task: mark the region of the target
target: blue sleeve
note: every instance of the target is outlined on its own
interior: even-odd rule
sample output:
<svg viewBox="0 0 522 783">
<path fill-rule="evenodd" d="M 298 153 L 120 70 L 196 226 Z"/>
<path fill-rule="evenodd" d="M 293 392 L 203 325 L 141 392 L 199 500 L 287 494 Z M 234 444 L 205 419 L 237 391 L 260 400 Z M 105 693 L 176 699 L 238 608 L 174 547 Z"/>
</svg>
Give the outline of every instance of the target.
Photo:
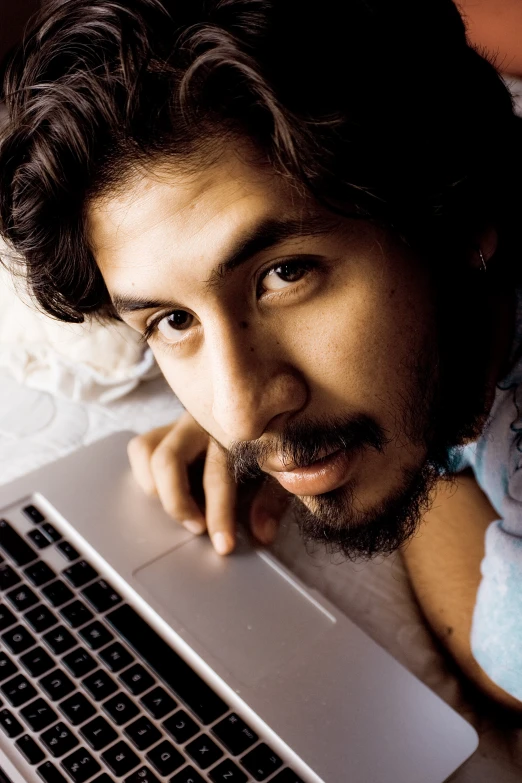
<svg viewBox="0 0 522 783">
<path fill-rule="evenodd" d="M 495 521 L 488 527 L 485 540 L 485 556 L 481 566 L 482 580 L 478 592 L 473 618 L 471 637 L 471 649 L 474 657 L 484 671 L 496 684 L 514 697 L 522 701 L 522 538 L 507 532 L 503 529 L 501 521 Z"/>
<path fill-rule="evenodd" d="M 468 468 L 474 468 L 475 466 L 477 445 L 476 442 L 459 447 L 453 447 L 449 452 L 449 458 L 448 465 L 450 473 L 458 473 L 463 471 Z"/>
</svg>

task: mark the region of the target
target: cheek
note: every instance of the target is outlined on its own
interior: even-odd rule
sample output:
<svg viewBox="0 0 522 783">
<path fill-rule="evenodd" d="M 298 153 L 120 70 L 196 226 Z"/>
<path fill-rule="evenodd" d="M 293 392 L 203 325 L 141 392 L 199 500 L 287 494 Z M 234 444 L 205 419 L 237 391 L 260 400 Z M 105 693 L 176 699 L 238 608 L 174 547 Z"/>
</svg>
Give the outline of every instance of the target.
<svg viewBox="0 0 522 783">
<path fill-rule="evenodd" d="M 300 316 L 299 323 L 293 333 L 300 336 L 293 343 L 291 350 L 296 362 L 305 371 L 311 385 L 332 403 L 346 405 L 380 418 L 379 413 L 383 408 L 396 407 L 401 404 L 405 394 L 411 393 L 413 361 L 420 353 L 434 327 L 427 291 L 421 286 L 398 285 L 380 275 L 352 281 L 347 285 L 339 287 L 321 303 Z"/>
<path fill-rule="evenodd" d="M 205 380 L 206 374 L 184 362 L 177 361 L 170 357 L 168 352 L 160 349 L 154 351 L 155 358 L 169 386 L 183 406 L 199 424 L 209 431 L 212 431 L 212 427 L 208 426 L 211 405 L 210 398 L 210 389 L 207 389 Z"/>
</svg>

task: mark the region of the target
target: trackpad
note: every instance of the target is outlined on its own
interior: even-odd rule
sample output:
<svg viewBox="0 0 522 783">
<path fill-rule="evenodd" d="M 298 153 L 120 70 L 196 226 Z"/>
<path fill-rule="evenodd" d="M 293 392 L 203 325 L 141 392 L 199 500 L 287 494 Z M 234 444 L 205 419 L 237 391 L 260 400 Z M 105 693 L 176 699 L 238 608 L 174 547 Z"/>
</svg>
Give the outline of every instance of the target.
<svg viewBox="0 0 522 783">
<path fill-rule="evenodd" d="M 162 608 L 164 618 L 173 617 L 173 627 L 183 625 L 238 681 L 251 686 L 297 655 L 314 646 L 336 620 L 261 551 L 256 551 L 240 541 L 236 552 L 228 557 L 217 556 L 206 537 L 193 539 L 135 572 L 134 576 Z"/>
</svg>

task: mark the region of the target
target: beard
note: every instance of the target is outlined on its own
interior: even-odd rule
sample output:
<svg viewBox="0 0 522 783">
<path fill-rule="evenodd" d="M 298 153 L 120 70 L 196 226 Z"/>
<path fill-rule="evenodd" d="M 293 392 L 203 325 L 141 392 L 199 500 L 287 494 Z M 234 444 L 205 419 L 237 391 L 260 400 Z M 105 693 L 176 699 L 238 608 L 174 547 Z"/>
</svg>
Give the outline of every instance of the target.
<svg viewBox="0 0 522 783">
<path fill-rule="evenodd" d="M 301 535 L 308 549 L 319 544 L 332 554 L 339 554 L 347 560 L 369 560 L 378 556 L 387 556 L 403 546 L 416 532 L 423 515 L 430 506 L 431 491 L 442 475 L 432 464 L 426 463 L 418 471 L 405 470 L 403 485 L 374 508 L 364 511 L 359 509 L 353 484 L 348 482 L 337 490 L 310 498 L 307 505 L 298 497 L 292 497 L 291 507 Z"/>
<path fill-rule="evenodd" d="M 330 552 L 351 560 L 367 560 L 380 555 L 388 555 L 400 548 L 415 534 L 425 513 L 430 507 L 433 489 L 441 480 L 452 481 L 450 450 L 478 437 L 487 420 L 486 406 L 491 333 L 491 325 L 485 317 L 480 324 L 463 314 L 463 324 L 457 337 L 453 323 L 441 318 L 433 335 L 425 339 L 405 369 L 401 409 L 390 412 L 399 423 L 397 439 L 423 447 L 424 459 L 417 467 L 403 468 L 401 481 L 394 491 L 373 507 L 364 509 L 358 501 L 355 482 L 349 481 L 333 491 L 303 499 L 291 494 L 292 509 L 302 537 L 307 546 L 321 544 Z M 349 415 L 312 420 L 303 418 L 288 425 L 277 439 L 234 443 L 227 452 L 229 470 L 237 482 L 254 479 L 274 482 L 258 467 L 270 456 L 277 453 L 284 463 L 297 467 L 307 466 L 325 453 L 342 450 L 355 454 L 370 450 L 383 452 L 390 441 L 385 431 L 377 421 L 365 415 Z M 463 312 L 462 300 L 454 291 L 450 294 Z M 437 312 L 447 313 L 447 298 Z"/>
</svg>

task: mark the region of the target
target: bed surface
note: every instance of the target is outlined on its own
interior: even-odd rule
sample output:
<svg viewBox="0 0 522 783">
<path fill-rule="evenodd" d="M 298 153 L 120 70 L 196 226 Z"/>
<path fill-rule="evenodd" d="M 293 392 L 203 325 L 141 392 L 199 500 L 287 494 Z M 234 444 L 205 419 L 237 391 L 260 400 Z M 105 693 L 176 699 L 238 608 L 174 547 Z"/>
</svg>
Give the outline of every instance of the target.
<svg viewBox="0 0 522 783">
<path fill-rule="evenodd" d="M 475 726 L 480 736 L 480 747 L 474 755 L 451 779 L 452 783 L 513 783 L 522 780 L 522 718 L 513 718 L 495 708 L 466 683 L 436 643 L 423 622 L 398 555 L 370 564 L 334 562 L 320 553 L 310 554 L 306 552 L 294 527 L 290 525 L 282 529 L 273 549 L 284 563 L 306 582 L 319 590 L 382 646 Z M 78 403 L 20 385 L 9 375 L 0 371 L 0 483 L 4 483 L 114 431 L 128 429 L 141 432 L 174 420 L 182 409 L 161 379 L 141 384 L 135 391 L 118 401 L 105 405 Z"/>
</svg>

